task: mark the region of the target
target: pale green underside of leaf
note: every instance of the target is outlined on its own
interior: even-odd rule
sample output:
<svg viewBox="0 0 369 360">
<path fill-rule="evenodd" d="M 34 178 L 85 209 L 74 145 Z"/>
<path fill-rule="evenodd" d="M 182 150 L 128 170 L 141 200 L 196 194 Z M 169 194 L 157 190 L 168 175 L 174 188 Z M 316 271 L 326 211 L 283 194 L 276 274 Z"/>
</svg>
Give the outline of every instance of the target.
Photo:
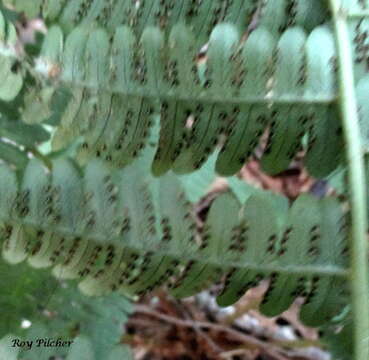
<svg viewBox="0 0 369 360">
<path fill-rule="evenodd" d="M 190 173 L 202 166 L 218 145 L 222 148 L 215 167 L 220 175 L 228 176 L 236 173 L 253 154 L 266 131 L 269 135 L 262 160 L 263 170 L 275 175 L 286 169 L 300 150 L 307 150 L 306 165 L 311 174 L 317 177 L 325 177 L 342 162 L 342 137 L 336 109 L 337 92 L 335 67 L 336 53 L 333 36 L 328 25 L 321 25 L 327 18 L 327 10 L 320 1 L 297 1 L 289 8 L 284 0 L 273 1 L 257 4 L 250 1 L 204 1 L 197 5 L 187 1 L 141 1 L 139 7 L 135 2 L 98 0 L 46 1 L 31 7 L 27 1 L 16 0 L 8 2 L 32 17 L 39 11 L 49 20 L 60 23 L 63 28 L 51 27 L 45 40 L 36 69 L 52 80 L 52 87 L 30 89 L 26 96 L 23 112 L 23 119 L 29 123 L 44 121 L 62 122 L 54 138 L 54 148 L 58 150 L 68 145 L 78 136 L 82 135 L 84 140 L 79 151 L 79 161 L 84 164 L 90 157 L 99 157 L 118 167 L 129 166 L 147 144 L 147 138 L 153 123 L 152 113 L 161 113 L 161 131 L 158 151 L 152 167 L 154 175 L 161 175 L 172 169 L 179 174 Z M 352 20 L 352 43 L 357 65 L 356 74 L 358 81 L 366 71 L 366 37 L 367 21 Z M 206 64 L 199 66 L 196 61 L 200 38 L 203 44 L 209 41 Z M 61 80 L 72 91 L 67 97 L 54 90 L 55 79 Z M 256 30 L 242 38 L 242 34 L 257 12 L 260 17 Z M 351 12 L 365 9 L 364 3 L 348 3 Z M 308 145 L 305 149 L 301 144 L 304 134 L 308 134 Z M 365 87 L 358 87 L 358 97 L 364 96 Z M 364 135 L 367 120 L 362 120 Z M 3 32 L 6 36 L 6 21 Z"/>
<path fill-rule="evenodd" d="M 76 279 L 85 294 L 100 295 L 117 290 L 131 296 L 148 292 L 166 283 L 177 297 L 190 296 L 220 281 L 222 286 L 216 301 L 223 306 L 234 303 L 250 288 L 267 278 L 269 286 L 260 308 L 265 315 L 274 316 L 286 310 L 298 296 L 306 299 L 299 316 L 307 325 L 318 326 L 335 316 L 347 301 L 347 215 L 335 198 L 320 200 L 304 194 L 289 209 L 286 198 L 245 188 L 234 178 L 228 182 L 237 198 L 227 191 L 212 203 L 203 228 L 198 229 L 185 193 L 197 186 L 189 200 L 197 202 L 214 177 L 213 170 L 223 176 L 234 175 L 252 157 L 262 152 L 261 169 L 273 175 L 281 173 L 304 150 L 306 166 L 312 176 L 323 178 L 332 173 L 342 162 L 344 150 L 341 121 L 338 111 L 337 64 L 335 41 L 323 1 L 275 0 L 266 2 L 205 0 L 199 3 L 182 0 L 142 0 L 139 7 L 134 1 L 74 0 L 37 0 L 31 5 L 29 0 L 8 0 L 17 8 L 33 18 L 41 12 L 49 24 L 58 24 L 50 28 L 36 64 L 36 85 L 22 90 L 25 70 L 14 59 L 15 29 L 4 18 L 0 17 L 0 101 L 13 101 L 22 97 L 21 116 L 27 124 L 47 123 L 60 126 L 53 139 L 54 150 L 61 150 L 78 140 L 78 162 L 88 166 L 82 170 L 71 161 L 56 161 L 50 174 L 37 160 L 30 162 L 18 184 L 16 174 L 4 165 L 0 171 L 0 181 L 4 194 L 0 199 L 0 218 L 2 223 L 3 257 L 12 264 L 25 260 L 35 268 L 52 267 L 53 275 L 66 279 Z M 363 150 L 367 152 L 369 141 L 368 20 L 350 19 Z M 152 165 L 152 174 L 164 177 L 155 181 L 138 169 L 128 166 L 152 145 L 150 139 L 159 114 L 160 118 L 160 135 Z M 17 145 L 0 141 L 1 160 L 25 168 L 29 156 Z M 66 359 L 78 359 L 81 352 L 89 359 L 100 358 L 93 351 L 93 340 L 81 336 Z M 28 147 L 36 145 L 19 134 L 32 128 L 14 128 L 0 135 Z M 369 1 L 343 0 L 350 12 L 368 10 Z M 96 157 L 115 167 L 127 167 L 125 171 L 113 175 L 100 161 L 90 161 Z M 259 10 L 261 15 L 255 30 L 245 36 L 245 31 Z M 207 42 L 206 60 L 198 61 L 199 48 Z M 123 348 L 116 348 L 108 359 L 122 357 Z M 173 174 L 164 175 L 171 170 L 182 177 L 179 182 Z"/>
<path fill-rule="evenodd" d="M 56 27 L 51 28 L 47 36 L 36 69 L 50 77 L 51 68 L 58 68 L 55 77 L 67 86 L 72 86 L 72 98 L 60 113 L 61 124 L 53 139 L 54 148 L 58 150 L 70 144 L 76 136 L 82 135 L 84 139 L 78 151 L 79 162 L 85 163 L 92 157 L 98 157 L 119 168 L 128 165 L 141 154 L 152 128 L 154 114 L 161 113 L 161 126 L 159 144 L 152 168 L 154 175 L 161 175 L 172 169 L 179 174 L 190 173 L 201 167 L 219 145 L 221 149 L 214 169 L 221 175 L 228 176 L 236 173 L 251 156 L 268 128 L 269 135 L 262 160 L 263 169 L 272 174 L 276 174 L 286 169 L 299 151 L 303 149 L 302 139 L 305 134 L 309 135 L 306 164 L 313 176 L 324 177 L 334 170 L 342 160 L 342 138 L 336 106 L 336 77 L 334 68 L 335 52 L 334 39 L 328 26 L 317 27 L 309 34 L 299 27 L 288 28 L 280 37 L 261 27 L 254 31 L 244 43 L 236 27 L 230 24 L 220 24 L 211 33 L 206 64 L 199 67 L 196 58 L 195 37 L 185 25 L 174 25 L 167 40 L 158 28 L 146 27 L 139 41 L 129 27 L 118 27 L 109 42 L 109 35 L 104 30 L 84 27 L 75 28 L 63 42 L 63 33 Z M 52 90 L 46 89 L 38 99 L 41 116 L 37 120 L 37 113 L 25 110 L 29 124 L 50 118 Z"/>
<path fill-rule="evenodd" d="M 191 295 L 224 278 L 223 288 L 218 299 L 220 305 L 232 304 L 249 288 L 266 278 L 271 278 L 278 286 L 271 285 L 261 309 L 265 314 L 274 315 L 287 309 L 298 295 L 308 298 L 302 310 L 303 321 L 315 325 L 328 318 L 340 307 L 345 298 L 346 252 L 346 217 L 339 203 L 333 199 L 318 200 L 308 195 L 301 196 L 289 211 L 281 198 L 263 192 L 255 193 L 242 204 L 229 192 L 219 196 L 212 205 L 204 227 L 197 231 L 191 208 L 177 179 L 172 174 L 155 181 L 139 174 L 143 171 L 132 166 L 112 176 L 100 161 L 90 161 L 83 174 L 70 160 L 57 160 L 49 175 L 38 160 L 31 160 L 19 186 L 15 174 L 4 164 L 0 171 L 0 185 L 6 195 L 0 198 L 0 212 L 2 224 L 3 256 L 8 262 L 17 263 L 26 259 L 34 267 L 53 267 L 53 274 L 60 278 L 79 279 L 82 292 L 100 295 L 116 290 L 132 295 L 144 293 L 164 284 L 168 285 L 174 295 L 183 297 Z M 319 315 L 324 307 L 325 319 Z"/>
</svg>

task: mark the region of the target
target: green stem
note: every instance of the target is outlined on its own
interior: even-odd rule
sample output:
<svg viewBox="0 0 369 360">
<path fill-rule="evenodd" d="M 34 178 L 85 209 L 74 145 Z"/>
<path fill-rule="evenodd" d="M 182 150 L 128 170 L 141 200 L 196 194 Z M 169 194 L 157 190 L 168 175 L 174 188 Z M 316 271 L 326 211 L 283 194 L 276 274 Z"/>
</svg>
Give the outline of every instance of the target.
<svg viewBox="0 0 369 360">
<path fill-rule="evenodd" d="M 366 232 L 367 226 L 366 192 L 364 158 L 362 152 L 357 103 L 356 102 L 354 75 L 353 70 L 354 66 L 351 54 L 351 44 L 347 21 L 347 15 L 341 7 L 341 0 L 330 0 L 330 4 L 336 35 L 338 53 L 340 85 L 340 103 L 347 150 L 347 157 L 349 172 L 349 183 L 350 191 L 352 224 L 351 235 L 351 269 L 352 301 L 354 321 L 354 360 L 369 360 L 369 299 L 368 276 L 368 264 L 367 260 L 368 250 L 368 245 Z"/>
</svg>

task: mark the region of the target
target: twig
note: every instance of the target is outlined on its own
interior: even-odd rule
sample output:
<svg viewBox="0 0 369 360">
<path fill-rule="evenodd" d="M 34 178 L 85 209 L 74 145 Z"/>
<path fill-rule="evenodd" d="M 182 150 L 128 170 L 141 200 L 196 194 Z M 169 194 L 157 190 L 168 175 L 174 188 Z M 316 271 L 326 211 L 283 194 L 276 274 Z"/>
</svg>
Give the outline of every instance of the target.
<svg viewBox="0 0 369 360">
<path fill-rule="evenodd" d="M 226 333 L 232 337 L 243 343 L 247 343 L 250 347 L 262 349 L 266 353 L 278 359 L 284 360 L 283 359 L 280 354 L 288 356 L 288 352 L 278 348 L 268 343 L 268 344 L 251 336 L 245 335 L 247 334 L 242 334 L 237 331 L 227 327 L 217 324 L 206 322 L 201 322 L 190 320 L 185 320 L 176 318 L 163 314 L 151 309 L 145 305 L 137 304 L 135 307 L 136 312 L 151 316 L 164 321 L 170 323 L 183 327 L 198 328 L 205 328 L 210 329 L 217 332 L 222 332 Z"/>
<path fill-rule="evenodd" d="M 202 330 L 197 321 L 194 321 L 194 325 L 195 323 L 194 329 L 199 336 L 204 338 L 208 344 L 212 349 L 214 353 L 222 353 L 224 350 L 215 343 L 210 336 L 209 336 L 203 331 Z M 184 314 L 186 318 L 186 319 L 191 320 L 190 316 L 192 316 L 193 315 L 189 313 L 191 312 L 183 306 L 181 306 L 181 309 Z"/>
</svg>

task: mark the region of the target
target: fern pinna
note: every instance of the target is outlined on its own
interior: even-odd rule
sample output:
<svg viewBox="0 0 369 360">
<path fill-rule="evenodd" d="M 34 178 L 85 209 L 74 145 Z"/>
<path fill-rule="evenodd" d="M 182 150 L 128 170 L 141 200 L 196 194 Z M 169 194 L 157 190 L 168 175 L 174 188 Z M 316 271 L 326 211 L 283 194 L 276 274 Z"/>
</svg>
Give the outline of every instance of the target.
<svg viewBox="0 0 369 360">
<path fill-rule="evenodd" d="M 274 315 L 286 309 L 297 296 L 305 297 L 300 317 L 308 324 L 317 325 L 335 316 L 346 303 L 347 284 L 351 282 L 356 360 L 366 360 L 368 355 L 369 323 L 366 198 L 363 155 L 368 149 L 368 30 L 369 2 L 365 0 L 289 0 L 251 1 L 232 0 L 175 1 L 171 0 L 111 1 L 98 0 L 44 1 L 6 0 L 6 4 L 30 16 L 42 15 L 49 27 L 37 56 L 17 52 L 14 27 L 7 12 L 0 19 L 0 60 L 4 65 L 0 74 L 0 110 L 15 108 L 14 118 L 34 126 L 44 123 L 53 126 L 53 150 L 77 149 L 77 160 L 82 170 L 70 160 L 47 160 L 50 173 L 36 160 L 31 161 L 21 176 L 5 165 L 1 168 L 4 196 L 0 197 L 5 259 L 14 263 L 25 260 L 35 267 L 53 266 L 53 273 L 66 278 L 81 278 L 80 288 L 87 293 L 99 294 L 117 289 L 129 294 L 142 294 L 166 283 L 175 296 L 189 296 L 219 280 L 223 285 L 217 300 L 222 305 L 233 304 L 247 289 L 268 278 L 269 288 L 260 307 L 265 314 Z M 222 176 L 235 175 L 250 157 L 259 157 L 263 170 L 273 175 L 285 170 L 298 155 L 303 154 L 306 167 L 312 176 L 324 178 L 341 166 L 348 169 L 350 208 L 333 198 L 318 200 L 308 195 L 301 196 L 288 210 L 268 194 L 254 196 L 241 204 L 229 193 L 219 196 L 212 205 L 204 226 L 199 229 L 178 186 L 176 175 L 191 173 L 200 168 L 215 150 L 219 150 L 215 169 Z M 150 136 L 159 114 L 160 133 L 151 171 L 160 179 L 143 181 L 144 174 L 131 165 L 150 144 Z M 117 168 L 126 168 L 113 176 L 111 170 Z M 34 151 L 36 157 L 46 159 Z"/>
</svg>

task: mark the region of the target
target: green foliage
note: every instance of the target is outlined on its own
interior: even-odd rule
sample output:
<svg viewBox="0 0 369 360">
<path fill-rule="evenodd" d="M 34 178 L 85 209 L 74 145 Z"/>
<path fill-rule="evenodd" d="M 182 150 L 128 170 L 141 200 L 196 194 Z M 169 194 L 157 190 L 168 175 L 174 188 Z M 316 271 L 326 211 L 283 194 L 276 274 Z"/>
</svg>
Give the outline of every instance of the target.
<svg viewBox="0 0 369 360">
<path fill-rule="evenodd" d="M 71 340 L 77 337 L 69 355 L 72 360 L 77 355 L 72 352 L 78 352 L 79 338 L 87 338 L 89 350 L 96 359 L 108 358 L 113 351 L 119 352 L 119 345 L 116 350 L 112 350 L 120 341 L 122 334 L 122 326 L 131 310 L 131 305 L 124 297 L 115 294 L 99 298 L 85 297 L 76 290 L 73 284 L 67 284 L 51 277 L 43 270 L 32 270 L 26 264 L 22 264 L 15 268 L 8 265 L 1 260 L 0 262 L 2 278 L 0 284 L 2 291 L 1 305 L 2 311 L 1 317 L 0 338 L 11 332 L 11 339 L 20 338 L 26 340 L 33 340 L 44 338 Z M 35 360 L 37 359 L 48 360 L 50 356 L 65 355 L 68 351 L 69 347 L 55 348 L 36 347 L 36 342 L 32 351 L 21 351 L 19 359 Z M 21 329 L 21 322 L 25 318 L 33 324 L 27 329 Z M 0 351 L 10 351 L 9 340 L 6 345 L 0 345 Z M 10 359 L 10 355 L 5 357 L 5 355 L 0 359 Z M 112 360 L 121 358 L 112 356 Z"/>
<path fill-rule="evenodd" d="M 86 27 L 76 27 L 66 38 L 62 47 L 63 36 L 61 30 L 55 27 L 48 33 L 39 61 L 38 71 L 48 74 L 52 67 L 60 69 L 57 78 L 64 83 L 74 86 L 72 98 L 61 117 L 61 124 L 53 140 L 55 150 L 68 145 L 76 136 L 83 135 L 79 158 L 86 163 L 86 155 L 101 158 L 119 167 L 125 166 L 138 156 L 147 143 L 148 134 L 153 124 L 153 113 L 161 112 L 161 129 L 158 150 L 153 163 L 153 174 L 160 175 L 171 169 L 180 174 L 191 172 L 202 166 L 218 144 L 222 147 L 216 165 L 216 171 L 222 175 L 233 175 L 252 154 L 265 130 L 269 127 L 269 138 L 262 161 L 263 169 L 275 175 L 288 166 L 302 146 L 302 137 L 309 135 L 306 164 L 313 175 L 326 176 L 338 166 L 342 157 L 342 142 L 340 125 L 337 120 L 334 61 L 335 55 L 334 38 L 327 26 L 318 27 L 309 36 L 299 27 L 288 29 L 277 39 L 267 29 L 259 28 L 245 41 L 240 41 L 240 34 L 233 25 L 225 24 L 216 27 L 210 37 L 206 66 L 199 66 L 196 57 L 195 38 L 188 27 L 174 25 L 167 41 L 159 28 L 146 28 L 139 42 L 130 27 L 117 27 L 110 46 L 108 33 L 102 29 L 90 30 Z M 39 98 L 47 109 L 48 96 Z M 120 120 L 123 112 L 125 121 Z"/>
<path fill-rule="evenodd" d="M 51 278 L 47 272 L 43 271 L 30 270 L 29 266 L 23 264 L 15 268 L 7 264 L 2 260 L 0 260 L 0 269 L 1 279 L 0 281 L 2 292 L 0 303 L 1 308 L 0 337 L 4 336 L 10 332 L 13 334 L 22 335 L 20 326 L 22 319 L 28 319 L 33 317 L 38 311 L 38 306 L 47 300 L 50 293 L 55 290 L 55 281 Z"/>
<path fill-rule="evenodd" d="M 0 115 L 0 159 L 20 170 L 24 169 L 24 168 L 28 162 L 30 154 L 37 152 L 37 146 L 48 141 L 50 137 L 50 133 L 45 130 L 41 125 L 28 125 L 20 121 L 12 121 Z"/>
<path fill-rule="evenodd" d="M 19 263 L 27 258 L 31 265 L 37 267 L 53 266 L 53 272 L 58 278 L 77 279 L 81 290 L 89 294 L 106 294 L 113 290 L 132 295 L 145 293 L 169 281 L 169 287 L 174 295 L 181 297 L 192 295 L 223 278 L 225 283 L 217 301 L 222 305 L 233 304 L 247 289 L 256 285 L 263 279 L 270 279 L 271 284 L 260 310 L 269 315 L 276 315 L 286 310 L 297 296 L 304 296 L 307 300 L 301 312 L 302 319 L 308 324 L 317 325 L 334 315 L 345 301 L 346 243 L 346 216 L 340 204 L 334 199 L 319 200 L 307 195 L 301 196 L 288 211 L 279 198 L 260 191 L 241 204 L 229 192 L 219 196 L 212 205 L 204 226 L 197 230 L 189 204 L 177 179 L 172 174 L 156 180 L 141 176 L 142 170 L 135 166 L 112 175 L 99 161 L 89 162 L 83 173 L 69 160 L 56 160 L 49 175 L 40 162 L 34 159 L 29 163 L 19 184 L 15 175 L 8 167 L 2 166 L 0 172 L 1 189 L 6 189 L 7 198 L 3 198 L 0 204 L 4 238 L 3 255 L 11 263 Z"/>
<path fill-rule="evenodd" d="M 222 148 L 216 164 L 217 173 L 228 176 L 236 173 L 254 152 L 267 128 L 269 136 L 262 160 L 263 169 L 272 174 L 279 173 L 287 167 L 301 148 L 308 152 L 305 161 L 312 175 L 324 178 L 342 162 L 342 134 L 335 103 L 337 92 L 335 68 L 336 53 L 333 35 L 328 25 L 318 26 L 324 18 L 308 17 L 303 9 L 323 16 L 318 2 L 306 6 L 304 2 L 296 2 L 290 12 L 291 19 L 285 18 L 283 1 L 268 2 L 261 11 L 258 27 L 245 41 L 233 19 L 241 5 L 237 2 L 229 3 L 222 11 L 234 15 L 219 17 L 230 22 L 211 28 L 206 64 L 198 65 L 196 42 L 199 38 L 190 23 L 177 25 L 178 19 L 163 29 L 148 26 L 145 30 L 137 31 L 135 20 L 121 21 L 127 26 L 114 26 L 111 34 L 91 20 L 98 14 L 110 14 L 113 4 L 100 1 L 90 2 L 72 1 L 64 5 L 51 2 L 45 6 L 52 14 L 57 7 L 63 21 L 68 18 L 73 24 L 73 30 L 65 35 L 59 27 L 51 27 L 46 38 L 35 68 L 55 84 L 57 80 L 74 89 L 66 98 L 52 87 L 32 90 L 27 96 L 23 111 L 25 121 L 31 123 L 50 120 L 51 113 L 57 112 L 62 123 L 53 139 L 54 149 L 58 150 L 72 143 L 76 136 L 83 136 L 78 157 L 83 164 L 91 157 L 101 158 L 119 167 L 126 166 L 139 156 L 146 145 L 154 111 L 161 114 L 161 129 L 159 146 L 153 165 L 153 174 L 160 175 L 172 168 L 178 174 L 191 172 L 203 165 L 218 144 Z M 157 6 L 164 9 L 172 6 L 185 13 L 186 6 L 155 2 L 150 9 L 153 15 Z M 126 6 L 134 8 L 121 14 L 145 13 L 146 1 L 136 9 L 134 2 L 124 2 Z M 361 39 L 366 26 L 353 27 L 354 39 Z M 204 1 L 199 7 L 218 9 L 219 3 Z M 362 63 L 363 44 L 361 40 L 354 49 Z M 358 99 L 365 99 L 365 88 L 360 84 L 358 88 Z M 290 27 L 278 25 L 277 13 Z M 302 140 L 307 133 L 308 141 L 304 148 Z M 176 11 L 171 9 L 170 15 L 176 17 Z M 75 21 L 84 25 L 76 28 Z M 318 21 L 313 25 L 305 22 Z M 121 122 L 121 113 L 126 114 Z"/>
<path fill-rule="evenodd" d="M 190 25 L 197 37 L 197 45 L 203 43 L 208 37 L 215 25 L 222 22 L 232 22 L 240 29 L 246 29 L 255 14 L 260 13 L 262 18 L 261 24 L 274 32 L 280 32 L 288 26 L 295 25 L 302 26 L 310 30 L 325 20 L 328 15 L 327 10 L 319 0 L 314 0 L 307 3 L 303 1 L 295 1 L 291 7 L 286 6 L 286 2 L 282 0 L 261 2 L 237 0 L 233 1 L 213 0 L 196 1 L 178 0 L 153 0 L 133 1 L 117 0 L 112 2 L 107 0 L 74 0 L 70 1 L 50 0 L 43 1 L 39 0 L 31 7 L 27 0 L 6 0 L 15 4 L 17 9 L 25 11 L 30 17 L 35 16 L 39 9 L 46 20 L 59 23 L 66 31 L 71 32 L 77 25 L 95 23 L 111 31 L 115 31 L 116 27 L 123 25 L 129 25 L 140 36 L 147 26 L 157 26 L 165 31 L 170 30 L 174 24 L 181 23 Z"/>
<path fill-rule="evenodd" d="M 369 137 L 368 18 L 369 2 L 361 0 L 292 0 L 248 1 L 240 0 L 145 0 L 137 1 L 115 0 L 6 0 L 0 7 L 0 154 L 2 164 L 0 170 L 0 216 L 4 258 L 11 263 L 26 261 L 35 268 L 50 267 L 57 278 L 76 280 L 84 294 L 104 295 L 116 290 L 129 296 L 140 295 L 166 284 L 173 295 L 180 297 L 192 295 L 218 281 L 223 285 L 218 295 L 218 304 L 229 305 L 262 280 L 269 279 L 269 287 L 260 310 L 271 317 L 287 309 L 296 297 L 306 298 L 300 316 L 305 323 L 316 326 L 329 322 L 348 302 L 348 274 L 352 274 L 353 294 L 353 317 L 358 360 L 366 360 L 367 341 L 358 309 L 366 310 L 367 299 L 365 279 L 365 217 L 362 154 L 368 151 Z M 310 195 L 302 195 L 290 207 L 286 198 L 244 185 L 234 177 L 228 180 L 230 191 L 219 195 L 212 204 L 201 226 L 195 221 L 193 207 L 186 197 L 195 202 L 202 198 L 217 173 L 222 176 L 234 176 L 251 157 L 261 155 L 261 169 L 273 175 L 280 174 L 302 152 L 308 172 L 315 177 L 332 179 L 344 195 L 350 189 L 351 203 L 340 203 L 334 196 L 319 200 Z M 14 25 L 17 18 L 34 17 L 42 15 L 49 28 L 44 40 L 22 50 Z M 107 358 L 113 344 L 107 344 L 103 353 L 94 348 L 97 332 L 111 329 L 106 323 L 93 320 L 92 330 L 84 317 L 86 333 L 82 333 L 68 357 L 72 360 L 83 348 L 90 358 Z M 52 145 L 54 154 L 41 155 L 39 144 Z M 343 338 L 350 329 L 351 319 L 344 322 Z M 351 265 L 348 261 L 348 238 L 352 241 Z M 19 285 L 33 295 L 33 284 Z M 341 175 L 348 174 L 348 187 Z M 124 350 L 117 348 L 111 359 Z M 38 332 L 49 331 L 41 324 Z M 361 131 L 356 126 L 356 112 Z M 65 292 L 60 299 L 70 299 Z M 111 315 L 97 312 L 104 318 Z"/>
<path fill-rule="evenodd" d="M 34 335 L 26 339 L 26 341 L 33 341 L 33 349 L 22 352 L 21 348 L 17 347 L 12 347 L 13 340 L 18 338 L 20 342 L 25 341 L 21 338 L 14 337 L 13 335 L 8 335 L 1 339 L 0 340 L 0 353 L 1 359 L 12 360 L 34 360 L 38 359 L 43 360 L 48 360 L 56 354 L 52 347 L 37 347 L 37 340 L 39 340 L 41 335 L 46 337 L 48 335 L 45 328 L 41 327 L 36 327 Z M 83 336 L 76 337 L 65 355 L 66 355 L 65 360 L 94 360 L 101 359 L 98 354 L 94 352 L 94 345 L 90 338 Z M 120 345 L 111 346 L 111 350 L 107 353 L 102 354 L 104 359 L 113 360 L 129 360 L 133 359 L 131 352 L 127 347 Z"/>
<path fill-rule="evenodd" d="M 17 36 L 15 26 L 5 18 L 2 12 L 0 11 L 0 87 L 0 100 L 7 101 L 11 101 L 17 96 L 21 89 L 23 84 L 23 77 L 17 68 L 16 57 L 16 47 Z"/>
</svg>

